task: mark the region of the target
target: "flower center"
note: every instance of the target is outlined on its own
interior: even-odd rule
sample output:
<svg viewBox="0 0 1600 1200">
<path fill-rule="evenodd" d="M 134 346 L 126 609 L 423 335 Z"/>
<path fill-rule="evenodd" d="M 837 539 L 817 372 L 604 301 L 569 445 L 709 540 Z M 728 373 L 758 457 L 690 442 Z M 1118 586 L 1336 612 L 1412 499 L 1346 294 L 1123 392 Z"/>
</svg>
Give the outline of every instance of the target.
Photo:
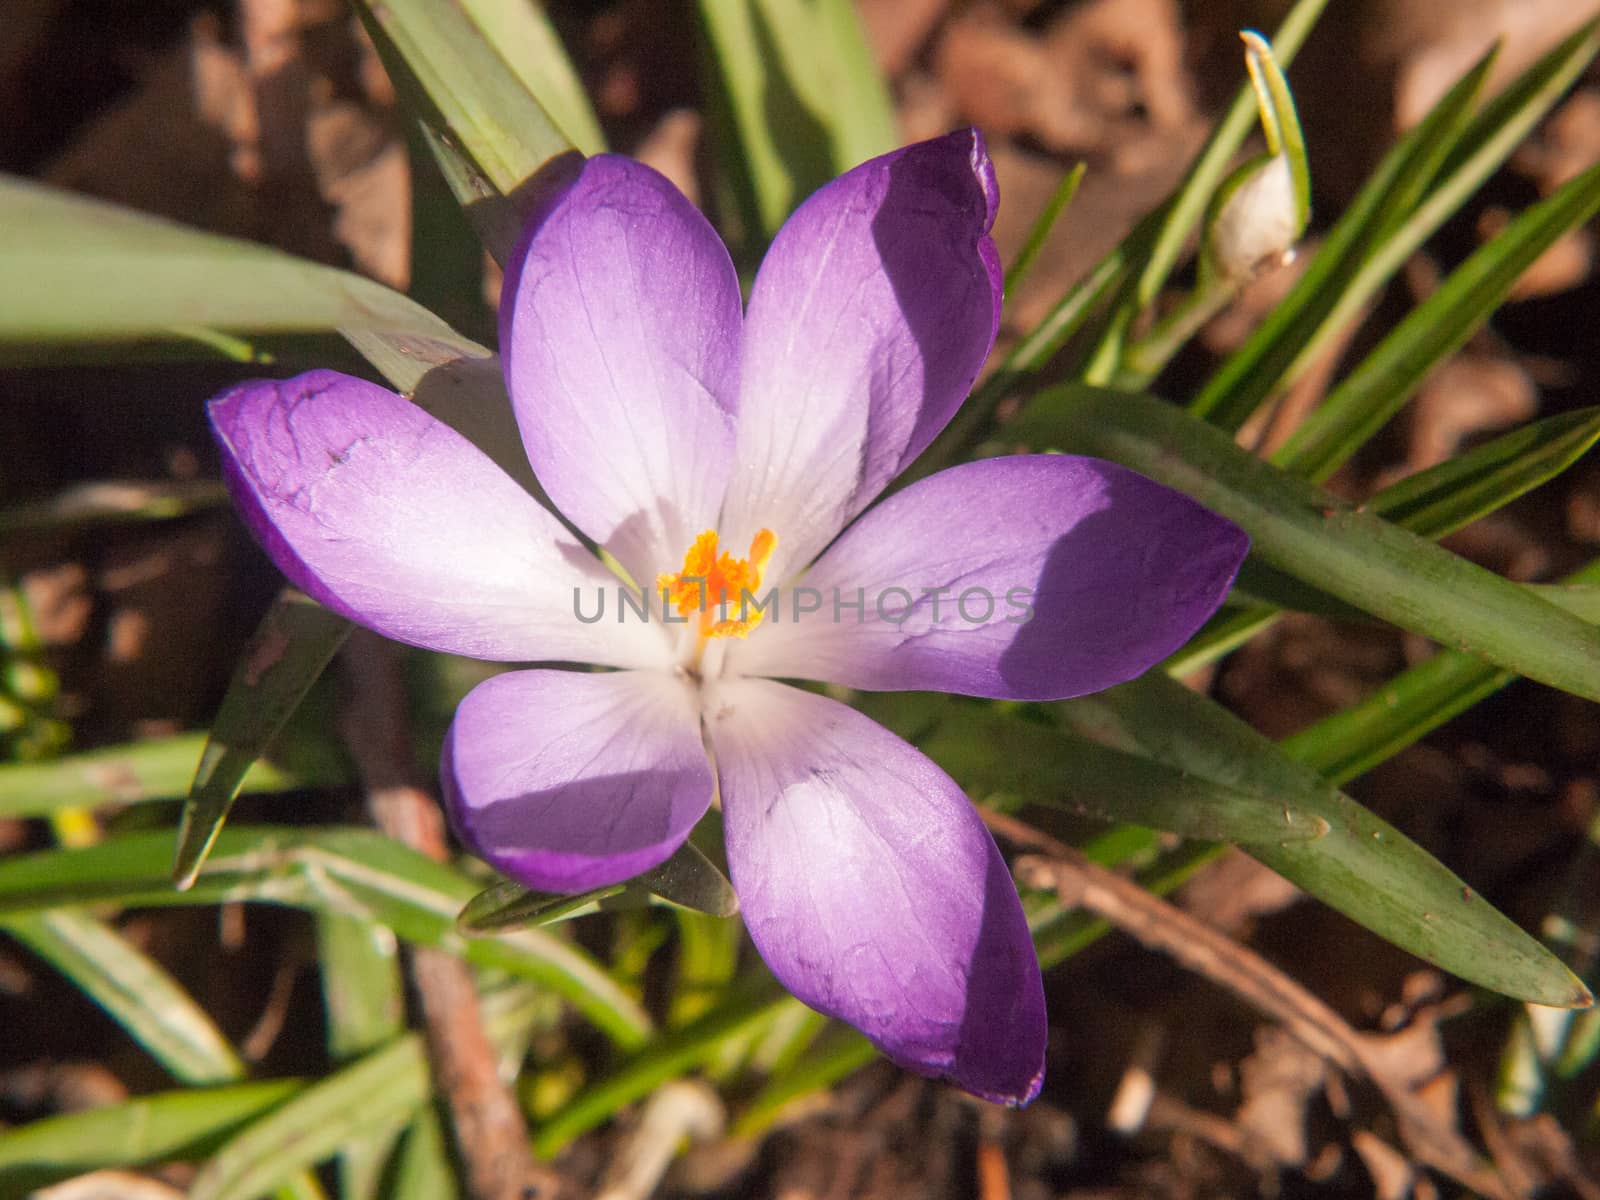
<svg viewBox="0 0 1600 1200">
<path fill-rule="evenodd" d="M 753 539 L 747 559 L 736 558 L 726 552 L 718 553 L 718 534 L 713 529 L 701 533 L 688 548 L 680 573 L 658 575 L 656 583 L 663 600 L 682 617 L 698 619 L 698 640 L 732 637 L 744 638 L 764 619 L 757 590 L 764 570 L 777 543 L 773 532 L 762 528 Z"/>
</svg>

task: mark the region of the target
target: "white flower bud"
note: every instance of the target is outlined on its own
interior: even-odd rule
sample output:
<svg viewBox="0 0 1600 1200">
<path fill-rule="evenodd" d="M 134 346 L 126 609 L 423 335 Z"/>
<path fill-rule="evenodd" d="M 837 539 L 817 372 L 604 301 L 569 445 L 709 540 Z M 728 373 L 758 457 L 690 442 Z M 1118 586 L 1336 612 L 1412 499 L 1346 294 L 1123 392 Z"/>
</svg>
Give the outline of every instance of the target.
<svg viewBox="0 0 1600 1200">
<path fill-rule="evenodd" d="M 1210 229 L 1211 256 L 1221 273 L 1230 279 L 1244 280 L 1266 265 L 1291 261 L 1300 230 L 1297 216 L 1293 180 L 1288 158 L 1281 154 L 1269 159 L 1234 189 L 1219 211 Z"/>
</svg>

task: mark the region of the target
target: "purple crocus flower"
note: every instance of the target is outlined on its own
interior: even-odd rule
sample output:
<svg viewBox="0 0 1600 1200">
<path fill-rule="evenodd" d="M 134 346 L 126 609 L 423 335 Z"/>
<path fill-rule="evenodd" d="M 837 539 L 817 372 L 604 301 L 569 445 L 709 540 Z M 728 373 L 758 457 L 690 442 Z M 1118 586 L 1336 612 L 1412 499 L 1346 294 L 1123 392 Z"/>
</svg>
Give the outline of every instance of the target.
<svg viewBox="0 0 1600 1200">
<path fill-rule="evenodd" d="M 209 405 L 231 490 L 250 527 L 292 582 L 329 607 L 399 642 L 485 659 L 598 664 L 618 670 L 518 669 L 483 682 L 460 705 L 445 745 L 442 786 L 457 833 L 497 869 L 539 891 L 578 891 L 621 881 L 664 861 L 720 796 L 730 871 L 751 937 L 774 974 L 803 1002 L 855 1025 L 895 1062 L 1001 1102 L 1026 1103 L 1040 1088 L 1047 1031 L 1041 977 L 1021 906 L 998 849 L 960 788 L 929 759 L 852 708 L 774 678 L 1026 700 L 1075 697 L 1134 677 L 1180 646 L 1222 601 L 1247 547 L 1241 531 L 1188 499 L 1113 464 L 1074 456 L 1015 456 L 957 465 L 866 509 L 953 416 L 985 360 L 997 330 L 1002 278 L 990 236 L 997 190 L 981 137 L 970 129 L 873 159 L 828 184 L 803 204 L 774 239 L 744 310 L 730 255 L 702 215 L 660 174 L 625 157 L 595 156 L 570 173 L 534 214 L 506 275 L 500 328 L 505 377 L 529 459 L 553 504 L 657 602 L 648 621 L 629 608 L 593 615 L 620 577 L 467 440 L 391 391 L 329 371 L 238 386 Z M 753 611 L 740 600 L 776 584 L 777 605 Z"/>
</svg>

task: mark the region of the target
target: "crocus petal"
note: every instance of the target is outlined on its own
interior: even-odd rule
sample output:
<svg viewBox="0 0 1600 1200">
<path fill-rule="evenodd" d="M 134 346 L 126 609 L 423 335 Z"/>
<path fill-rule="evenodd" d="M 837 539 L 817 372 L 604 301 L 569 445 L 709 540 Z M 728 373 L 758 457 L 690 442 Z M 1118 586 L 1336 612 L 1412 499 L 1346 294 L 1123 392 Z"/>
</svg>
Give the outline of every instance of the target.
<svg viewBox="0 0 1600 1200">
<path fill-rule="evenodd" d="M 546 511 L 466 439 L 403 398 L 368 382 L 329 371 L 315 371 L 289 380 L 248 382 L 213 399 L 207 407 L 230 492 L 249 527 L 290 581 L 328 607 L 390 638 L 436 650 L 495 660 L 573 660 L 625 666 L 654 666 L 670 662 L 669 642 L 658 625 L 579 620 L 592 614 L 604 595 L 616 602 L 618 580 Z"/>
<path fill-rule="evenodd" d="M 500 343 L 508 386 L 534 472 L 562 514 L 621 561 L 642 587 L 679 566 L 692 538 L 716 524 L 733 446 L 733 411 L 742 316 L 739 283 L 728 252 L 705 218 L 657 171 L 627 158 L 602 154 L 588 160 L 536 213 L 509 263 L 502 293 Z"/>
<path fill-rule="evenodd" d="M 720 681 L 706 708 L 719 776 L 729 865 L 750 935 L 772 971 L 802 1002 L 856 1026 L 893 1060 L 918 1073 L 948 1077 L 971 1093 L 1000 1102 L 1025 1103 L 1039 1091 L 1047 1032 L 1042 982 L 1026 921 L 1002 857 L 964 794 L 931 761 L 866 717 L 834 701 L 762 679 Z"/>
<path fill-rule="evenodd" d="M 756 277 L 749 306 L 741 381 L 737 459 L 722 520 L 727 543 L 743 547 L 760 528 L 771 528 L 779 540 L 767 577 L 776 582 L 807 562 L 933 439 L 963 401 L 994 340 L 1000 310 L 1001 274 L 989 231 L 998 201 L 993 172 L 980 134 L 968 129 L 871 160 L 826 185 L 801 205 L 778 234 Z"/>
<path fill-rule="evenodd" d="M 596 674 L 532 669 L 495 676 L 475 688 L 461 704 L 445 740 L 441 769 L 447 812 L 463 841 L 499 871 L 539 891 L 577 892 L 625 880 L 663 862 L 680 845 L 710 804 L 714 780 L 700 738 L 697 707 L 690 683 L 666 672 L 632 671 Z"/>
<path fill-rule="evenodd" d="M 1184 496 L 1113 463 L 1065 454 L 994 458 L 957 466 L 918 482 L 869 512 L 825 553 L 746 643 L 730 650 L 727 669 L 740 673 L 819 679 L 872 690 L 927 689 L 998 698 L 1041 700 L 1083 695 L 1134 678 L 1182 646 L 1223 600 L 1249 545 L 1243 531 Z M 797 608 L 817 608 L 792 620 Z"/>
</svg>

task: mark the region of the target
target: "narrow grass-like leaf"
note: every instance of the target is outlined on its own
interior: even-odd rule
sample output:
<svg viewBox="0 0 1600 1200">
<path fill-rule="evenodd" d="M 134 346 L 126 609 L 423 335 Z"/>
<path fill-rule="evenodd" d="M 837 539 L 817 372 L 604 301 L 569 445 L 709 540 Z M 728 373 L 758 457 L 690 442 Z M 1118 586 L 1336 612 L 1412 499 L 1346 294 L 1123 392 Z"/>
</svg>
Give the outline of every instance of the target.
<svg viewBox="0 0 1600 1200">
<path fill-rule="evenodd" d="M 420 122 L 411 123 L 406 143 L 411 178 L 410 269 L 408 294 L 457 329 L 484 341 L 493 340 L 495 319 L 484 293 L 484 252 L 490 242 L 480 225 L 490 206 L 507 211 L 504 255 L 520 234 L 521 216 L 458 154 L 451 152 Z M 471 189 L 463 195 L 447 173 L 442 158 L 459 167 Z"/>
<path fill-rule="evenodd" d="M 204 233 L 29 181 L 0 176 L 0 343 L 98 340 L 169 337 L 187 327 L 257 331 L 321 331 L 356 328 L 450 340 L 455 336 L 447 325 L 399 293 L 364 277 L 293 257 L 262 245 Z"/>
<path fill-rule="evenodd" d="M 572 944 L 536 929 L 467 940 L 455 930 L 455 914 L 480 886 L 456 868 L 436 862 L 370 829 L 248 827 L 224 830 L 188 893 L 171 888 L 166 869 L 171 837 L 161 829 L 116 837 L 85 849 L 44 851 L 0 860 L 0 913 L 33 912 L 66 904 L 111 903 L 126 906 L 166 906 L 251 901 L 288 905 L 316 912 L 331 911 L 382 923 L 406 940 L 439 947 L 481 966 L 498 968 L 543 985 L 565 1000 L 625 1049 L 639 1045 L 652 1026 L 649 1019 L 592 958 Z"/>
<path fill-rule="evenodd" d="M 1451 718 L 1499 690 L 1517 676 L 1460 651 L 1442 651 L 1403 672 L 1362 701 L 1329 716 L 1284 740 L 1285 751 L 1335 781 L 1353 778 L 1387 760 Z"/>
<path fill-rule="evenodd" d="M 593 114 L 539 5 L 477 0 L 435 4 L 427 0 L 404 0 L 397 4 L 358 3 L 357 8 L 416 119 L 415 142 L 428 150 L 471 228 L 502 267 L 519 238 L 526 213 L 538 198 L 533 179 L 541 168 L 579 143 L 589 152 L 604 148 Z M 428 253 L 418 257 L 420 282 L 429 284 Z M 419 233 L 428 220 L 425 206 L 419 210 Z M 430 200 L 426 184 L 418 193 L 423 205 Z"/>
<path fill-rule="evenodd" d="M 1528 588 L 1551 603 L 1593 624 L 1600 624 L 1600 582 L 1592 575 L 1587 577 L 1587 582 L 1570 581 L 1558 584 L 1529 584 Z"/>
<path fill-rule="evenodd" d="M 1494 512 L 1570 467 L 1600 439 L 1600 407 L 1562 414 L 1525 426 L 1380 490 L 1361 505 L 1362 509 L 1427 538 L 1439 539 L 1486 514 Z M 1359 619 L 1363 614 L 1315 587 L 1249 559 L 1240 573 L 1235 598 L 1270 601 L 1273 605 L 1345 619 Z M 1233 610 L 1209 626 L 1171 661 L 1196 665 L 1215 656 L 1219 640 L 1232 640 L 1239 631 L 1252 635 L 1267 625 L 1277 611 L 1251 603 L 1247 615 Z M 1548 591 L 1545 585 L 1528 585 L 1529 590 L 1590 622 L 1600 621 L 1600 614 L 1584 606 L 1585 591 Z M 1173 674 L 1188 668 L 1168 665 Z"/>
<path fill-rule="evenodd" d="M 1241 848 L 1327 904 L 1401 947 L 1470 981 L 1522 1000 L 1554 1006 L 1580 1006 L 1590 1002 L 1587 990 L 1553 954 L 1492 907 L 1428 853 L 1216 703 L 1194 693 L 1158 671 L 1104 693 L 1058 706 L 1064 721 L 1178 767 L 1230 785 L 1294 794 L 1302 807 L 1329 821 L 1330 833 L 1314 841 L 1251 844 Z M 1320 806 L 1309 802 L 1320 793 Z"/>
<path fill-rule="evenodd" d="M 252 1200 L 296 1171 L 329 1157 L 340 1145 L 378 1126 L 389 1124 L 420 1108 L 428 1095 L 429 1077 L 425 1051 L 417 1035 L 409 1035 L 310 1086 L 230 1139 L 203 1168 L 188 1192 L 190 1200 Z"/>
<path fill-rule="evenodd" d="M 414 114 L 442 140 L 457 147 L 501 195 L 512 196 L 548 161 L 573 147 L 532 92 L 495 49 L 461 4 L 422 0 L 357 0 L 356 7 L 392 80 Z"/>
<path fill-rule="evenodd" d="M 1318 481 L 1324 479 L 1389 421 L 1433 368 L 1455 351 L 1506 297 L 1518 278 L 1556 239 L 1600 212 L 1600 165 L 1571 180 L 1546 199 L 1529 208 L 1452 273 L 1433 294 L 1419 306 L 1313 411 L 1272 458 L 1287 470 Z"/>
<path fill-rule="evenodd" d="M 758 0 L 701 0 L 698 6 L 709 69 L 710 113 L 720 179 L 733 221 L 725 221 L 726 231 L 745 258 L 753 260 L 800 200 L 827 180 L 832 172 L 832 148 L 820 100 L 809 92 L 809 69 L 796 79 L 797 58 L 778 54 L 780 32 L 773 28 L 773 15 L 784 16 L 791 8 L 781 1 L 771 7 Z M 792 30 L 787 35 L 807 45 L 812 39 Z M 802 12 L 798 23 L 810 24 Z"/>
<path fill-rule="evenodd" d="M 1457 714 L 1509 684 L 1516 675 L 1458 651 L 1444 650 L 1408 669 L 1362 701 L 1329 716 L 1282 741 L 1284 752 L 1336 782 L 1346 781 L 1387 760 Z M 1578 588 L 1600 584 L 1600 564 L 1598 560 L 1569 577 L 1568 583 Z M 1598 612 L 1589 619 L 1600 619 Z"/>
<path fill-rule="evenodd" d="M 1115 371 L 1117 352 L 1114 345 L 1143 306 L 1138 297 L 1156 295 L 1166 281 L 1255 120 L 1254 92 L 1245 84 L 1195 162 L 1178 194 L 1139 222 L 1132 231 L 1074 284 L 1035 327 L 1022 335 L 1000 363 L 977 388 L 946 429 L 902 479 L 902 485 L 931 473 L 977 444 L 987 432 L 999 403 L 1047 365 L 1066 344 L 1111 305 L 1118 305 L 1090 356 L 1103 358 L 1105 371 Z M 1285 18 L 1271 44 L 1279 64 L 1288 67 L 1324 8 L 1326 0 L 1300 0 Z"/>
<path fill-rule="evenodd" d="M 1586 698 L 1600 698 L 1600 632 L 1516 585 L 1254 458 L 1223 433 L 1152 397 L 1068 385 L 1043 394 L 1020 417 L 1018 438 L 1039 447 L 1055 447 L 1108 457 L 1186 493 L 1241 526 L 1252 538 L 1252 552 L 1265 562 L 1371 614 Z"/>
<path fill-rule="evenodd" d="M 433 1106 L 424 1106 L 404 1135 L 396 1156 L 391 1183 L 388 1194 L 389 1200 L 455 1200 L 459 1192 L 441 1120 Z"/>
<path fill-rule="evenodd" d="M 0 536 L 76 530 L 105 525 L 164 521 L 219 507 L 227 502 L 226 490 L 220 483 L 208 480 L 154 481 L 97 480 L 69 487 L 47 499 L 10 506 L 0 511 Z"/>
<path fill-rule="evenodd" d="M 1061 215 L 1074 197 L 1087 171 L 1087 164 L 1080 161 L 1065 175 L 1036 219 L 1016 256 L 1005 272 L 1003 291 L 1006 296 L 1011 296 L 1028 274 Z"/>
<path fill-rule="evenodd" d="M 1358 272 L 1336 291 L 1337 301 L 1278 381 L 1284 386 L 1298 378 L 1430 237 L 1491 177 L 1580 75 L 1600 47 L 1600 22 L 1591 21 L 1565 40 L 1480 111 L 1459 136 L 1437 176 L 1408 217 L 1368 249 Z"/>
<path fill-rule="evenodd" d="M 1452 459 L 1382 489 L 1362 505 L 1366 511 L 1434 540 L 1502 507 L 1569 468 L 1600 438 L 1600 407 L 1548 418 L 1505 434 Z M 1282 611 L 1270 605 L 1252 604 L 1244 608 L 1226 607 L 1184 648 L 1169 659 L 1165 669 L 1179 676 L 1223 655 L 1272 624 Z M 1313 586 L 1295 581 L 1303 592 L 1313 593 L 1306 605 L 1308 611 L 1323 611 L 1337 602 Z M 1545 598 L 1590 620 L 1587 614 L 1547 594 Z"/>
<path fill-rule="evenodd" d="M 244 1078 L 244 1065 L 214 1022 L 170 974 L 104 922 L 76 908 L 0 917 L 0 929 L 23 944 L 65 976 L 94 1001 L 178 1081 L 195 1085 L 230 1083 Z"/>
<path fill-rule="evenodd" d="M 460 208 L 470 227 L 491 257 L 503 267 L 516 247 L 524 222 L 523 206 L 516 197 L 506 195 L 473 163 L 459 147 L 424 122 L 416 125 L 418 141 L 429 154 L 455 202 Z"/>
<path fill-rule="evenodd" d="M 1325 238 L 1302 275 L 1246 341 L 1211 376 L 1188 407 L 1191 412 L 1227 429 L 1237 429 L 1269 394 L 1322 325 L 1375 242 L 1379 241 L 1413 209 L 1466 123 L 1494 60 L 1493 50 L 1468 71 L 1386 155 Z"/>
<path fill-rule="evenodd" d="M 879 1053 L 866 1038 L 854 1030 L 835 1024 L 823 1045 L 815 1049 L 792 1067 L 775 1075 L 742 1110 L 731 1131 L 735 1137 L 756 1137 L 768 1130 L 792 1103 L 829 1087 L 877 1059 Z"/>
<path fill-rule="evenodd" d="M 83 1111 L 43 1119 L 0 1132 L 0 1195 L 21 1197 L 57 1181 L 104 1168 L 127 1167 L 194 1158 L 210 1152 L 219 1140 L 248 1121 L 282 1104 L 306 1085 L 299 1079 L 281 1079 L 210 1088 L 196 1088 L 160 1093 Z"/>
<path fill-rule="evenodd" d="M 898 124 L 890 88 L 872 53 L 854 0 L 809 0 L 796 8 L 810 7 L 816 15 L 815 70 L 820 73 L 822 93 L 828 100 L 826 119 L 832 134 L 833 160 L 838 174 L 899 145 Z"/>
<path fill-rule="evenodd" d="M 606 150 L 605 139 L 584 88 L 541 3 L 498 0 L 456 0 L 489 45 L 495 49 L 527 92 L 535 97 L 567 142 L 587 156 Z"/>
<path fill-rule="evenodd" d="M 191 733 L 103 748 L 44 762 L 0 764 L 0 818 L 46 817 L 75 808 L 132 805 L 179 799 L 186 793 L 207 740 L 206 734 Z M 349 777 L 335 747 L 328 741 L 292 728 L 274 746 L 272 760 L 257 760 L 241 780 L 240 794 L 268 794 L 344 783 Z"/>
<path fill-rule="evenodd" d="M 1248 83 L 1241 88 L 1172 201 L 1161 213 L 1159 227 L 1139 276 L 1132 298 L 1135 309 L 1143 310 L 1153 302 L 1170 275 L 1257 117 L 1255 92 Z M 1272 53 L 1283 70 L 1290 66 L 1324 10 L 1327 0 L 1299 0 L 1287 14 L 1271 40 Z"/>
<path fill-rule="evenodd" d="M 1592 407 L 1533 422 L 1487 442 L 1445 462 L 1401 480 L 1379 491 L 1364 506 L 1370 511 L 1424 537 L 1437 539 L 1497 509 L 1568 469 L 1600 439 L 1600 407 Z"/>
<path fill-rule="evenodd" d="M 404 1031 L 404 994 L 395 939 L 390 929 L 369 921 L 332 912 L 319 913 L 316 925 L 319 963 L 323 978 L 323 996 L 328 1026 L 327 1044 L 330 1055 L 338 1061 L 363 1054 Z"/>
<path fill-rule="evenodd" d="M 777 1011 L 751 1053 L 749 1065 L 752 1069 L 769 1075 L 789 1070 L 804 1057 L 832 1022 L 829 1018 L 794 999 L 792 1004 Z"/>
<path fill-rule="evenodd" d="M 408 1034 L 307 1087 L 230 1139 L 203 1168 L 188 1192 L 190 1200 L 251 1200 L 290 1175 L 325 1159 L 347 1140 L 394 1130 L 409 1114 L 422 1112 L 433 1089 L 426 1054 L 420 1035 Z M 501 1047 L 516 1042 L 538 1001 L 516 994 L 485 997 L 486 1028 L 492 1042 Z"/>
<path fill-rule="evenodd" d="M 620 883 L 573 894 L 535 892 L 511 880 L 500 880 L 476 895 L 463 907 L 457 917 L 457 925 L 461 932 L 470 936 L 551 924 L 580 915 L 598 911 L 601 901 L 622 894 L 625 886 Z"/>
<path fill-rule="evenodd" d="M 667 861 L 631 880 L 575 894 L 540 893 L 504 879 L 470 899 L 457 917 L 458 928 L 469 935 L 548 924 L 602 910 L 640 907 L 661 900 L 676 906 L 724 918 L 738 913 L 738 903 L 729 880 L 693 843 L 685 842 Z"/>
<path fill-rule="evenodd" d="M 639 877 L 633 883 L 677 907 L 722 918 L 732 917 L 739 911 L 738 900 L 726 875 L 692 841 L 687 841 L 665 862 Z"/>
<path fill-rule="evenodd" d="M 1241 604 L 1251 608 L 1263 607 L 1307 612 L 1339 620 L 1370 623 L 1370 616 L 1357 607 L 1264 562 L 1252 556 L 1242 565 L 1229 598 L 1230 605 Z"/>
<path fill-rule="evenodd" d="M 1485 104 L 1453 149 L 1442 170 L 1441 177 L 1452 179 L 1476 173 L 1473 165 L 1487 155 L 1499 162 L 1525 137 L 1584 71 L 1600 49 L 1600 18 L 1589 17 Z"/>
<path fill-rule="evenodd" d="M 722 158 L 749 229 L 742 238 L 753 246 L 770 237 L 804 197 L 840 172 L 896 145 L 896 130 L 887 90 L 866 47 L 853 6 L 844 0 L 701 0 L 699 11 L 711 60 L 718 115 L 728 126 L 727 139 L 738 151 Z"/>
<path fill-rule="evenodd" d="M 731 986 L 737 971 L 743 931 L 737 923 L 686 910 L 676 911 L 677 950 L 667 1023 L 676 1028 L 687 1024 L 712 1008 Z M 726 1039 L 708 1065 L 708 1074 L 719 1081 L 732 1075 L 746 1056 L 755 1038 L 764 1035 L 777 1015 L 776 1010 L 760 1026 Z"/>
<path fill-rule="evenodd" d="M 336 1062 L 345 1062 L 374 1050 L 404 1033 L 404 989 L 400 972 L 397 941 L 391 930 L 368 920 L 323 911 L 316 916 L 317 960 L 321 976 L 329 1055 Z M 362 1131 L 338 1147 L 340 1200 L 373 1200 L 378 1196 L 383 1171 L 399 1132 L 399 1127 L 379 1127 Z"/>
<path fill-rule="evenodd" d="M 945 706 L 950 715 L 937 731 L 918 740 L 919 748 L 933 758 L 978 801 L 1000 794 L 1012 800 L 1062 809 L 1095 819 L 1144 825 L 1194 839 L 1245 842 L 1317 839 L 1327 832 L 1327 821 L 1300 808 L 1296 793 L 1255 791 L 1195 776 L 1146 757 L 1121 751 L 993 709 Z"/>
<path fill-rule="evenodd" d="M 257 630 L 236 669 L 202 755 L 180 820 L 173 878 L 179 888 L 190 886 L 223 824 L 251 764 L 266 751 L 349 634 L 352 624 L 298 593 L 286 590 L 277 600 Z"/>
<path fill-rule="evenodd" d="M 790 999 L 765 982 L 728 999 L 689 1025 L 661 1034 L 613 1072 L 583 1092 L 535 1132 L 535 1150 L 542 1156 L 554 1155 L 572 1139 L 608 1119 L 623 1107 L 640 1099 L 660 1085 L 715 1057 L 722 1045 L 771 1018 L 772 1011 Z"/>
<path fill-rule="evenodd" d="M 302 1168 L 280 1181 L 271 1194 L 271 1200 L 329 1200 L 329 1195 L 324 1189 L 317 1175 L 308 1168 Z"/>
</svg>

